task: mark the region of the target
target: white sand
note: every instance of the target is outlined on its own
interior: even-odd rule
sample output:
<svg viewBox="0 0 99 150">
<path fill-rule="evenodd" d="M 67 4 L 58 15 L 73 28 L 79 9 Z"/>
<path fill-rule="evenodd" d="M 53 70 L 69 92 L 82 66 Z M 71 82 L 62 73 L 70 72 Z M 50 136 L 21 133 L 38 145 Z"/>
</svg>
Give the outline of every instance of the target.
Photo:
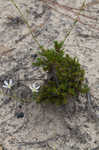
<svg viewBox="0 0 99 150">
<path fill-rule="evenodd" d="M 0 143 L 9 150 L 55 150 L 55 148 L 58 150 L 90 150 L 95 147 L 99 146 L 99 121 L 88 120 L 88 115 L 85 111 L 74 114 L 71 119 L 67 117 L 66 113 L 61 109 L 55 108 L 51 106 L 45 106 L 48 108 L 44 108 L 40 105 L 34 103 L 29 105 L 28 111 L 31 112 L 27 125 L 24 128 L 24 119 L 18 119 L 14 116 L 15 106 L 15 101 L 13 100 L 7 104 L 3 104 L 5 99 L 4 97 L 0 101 Z M 26 26 L 21 24 L 16 25 L 11 23 L 9 18 L 15 16 L 19 16 L 19 14 L 9 0 L 0 0 L 0 54 L 1 56 L 3 51 L 7 51 L 11 48 L 16 48 L 8 53 L 4 53 L 0 60 L 0 74 L 4 78 L 1 82 L 1 77 L 0 80 L 0 87 L 2 86 L 3 80 L 10 78 L 15 79 L 19 77 L 19 79 L 25 79 L 24 84 L 28 84 L 35 81 L 35 78 L 39 77 L 44 75 L 42 71 L 37 69 L 36 70 L 32 69 L 31 65 L 33 60 L 30 58 L 30 54 L 37 52 L 38 48 L 36 43 L 32 39 L 31 35 L 26 36 L 25 38 L 17 43 L 15 41 L 29 32 Z M 92 98 L 92 99 L 97 106 L 99 106 L 99 4 L 88 7 L 88 11 L 83 12 L 83 14 L 96 17 L 98 20 L 92 20 L 82 16 L 81 15 L 80 19 L 83 23 L 92 24 L 94 28 L 78 23 L 65 43 L 65 52 L 78 57 L 80 62 L 84 67 L 86 71 L 86 76 L 89 81 L 89 85 L 91 89 L 91 94 L 98 99 Z M 29 23 L 33 28 L 35 30 L 34 33 L 41 44 L 51 47 L 53 46 L 53 40 L 63 40 L 65 35 L 66 30 L 70 29 L 73 22 L 71 19 L 51 9 L 48 9 L 47 4 L 38 0 L 15 0 L 22 10 Z M 80 7 L 83 0 L 56 0 L 60 4 L 66 5 L 77 8 Z M 62 13 L 75 17 L 75 15 L 69 11 L 65 9 L 49 4 Z M 26 81 L 26 75 L 28 79 L 31 79 L 31 81 Z M 85 102 L 85 97 L 81 99 Z M 92 1 L 87 0 L 88 3 Z M 31 47 L 33 50 L 29 51 Z M 44 141 L 40 143 L 37 141 Z M 24 66 L 27 67 L 24 70 Z M 19 70 L 13 70 L 14 68 Z M 43 9 L 45 11 L 42 13 Z M 96 112 L 99 114 L 99 111 Z M 26 145 L 23 143 L 26 142 Z M 44 26 L 41 25 L 44 24 Z"/>
</svg>

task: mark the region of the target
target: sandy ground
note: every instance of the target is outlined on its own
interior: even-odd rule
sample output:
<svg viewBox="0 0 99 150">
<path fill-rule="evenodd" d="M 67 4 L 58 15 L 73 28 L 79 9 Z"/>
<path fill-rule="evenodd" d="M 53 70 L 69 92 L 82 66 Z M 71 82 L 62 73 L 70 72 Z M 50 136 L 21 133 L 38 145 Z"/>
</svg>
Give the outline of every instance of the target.
<svg viewBox="0 0 99 150">
<path fill-rule="evenodd" d="M 74 115 L 73 112 L 67 113 L 66 108 L 62 107 L 49 106 L 32 103 L 27 105 L 23 106 L 23 111 L 27 112 L 26 115 L 29 118 L 22 118 L 18 119 L 15 115 L 16 101 L 12 98 L 10 101 L 7 96 L 0 95 L 0 143 L 4 146 L 5 150 L 61 150 L 96 150 L 93 148 L 97 148 L 99 150 L 99 118 L 97 119 L 90 117 L 86 108 L 86 98 L 81 96 L 80 101 L 80 105 L 77 104 L 78 108 Z M 1 90 L 4 80 L 13 79 L 16 84 L 19 80 L 26 85 L 28 85 L 36 80 L 39 84 L 43 83 L 41 79 L 45 77 L 45 75 L 42 70 L 32 67 L 32 63 L 34 60 L 31 54 L 35 54 L 39 51 L 37 44 L 33 40 L 27 28 L 24 24 L 22 20 L 18 20 L 12 19 L 20 16 L 16 9 L 9 0 L 0 0 L 0 86 Z M 64 47 L 65 53 L 68 53 L 72 56 L 77 56 L 80 62 L 86 70 L 86 77 L 88 78 L 91 91 L 93 107 L 95 112 L 99 116 L 99 4 L 88 7 L 83 14 L 97 19 L 91 19 L 84 16 L 80 16 L 80 20 L 84 23 L 79 22 L 73 30 L 71 34 L 65 43 Z M 16 2 L 23 12 L 25 17 L 28 21 L 34 32 L 33 33 L 40 43 L 46 47 L 53 47 L 53 40 L 63 40 L 66 33 L 71 27 L 73 22 L 72 18 L 65 16 L 67 15 L 75 17 L 75 14 L 68 9 L 68 10 L 61 8 L 54 4 L 44 2 L 37 0 L 16 0 Z M 79 8 L 84 0 L 61 0 L 61 2 L 57 0 L 58 3 L 67 6 L 74 7 L 72 8 Z M 20 92 L 20 87 L 16 86 L 16 90 L 18 89 Z M 59 12 L 55 11 L 56 8 Z M 76 9 L 72 11 L 77 11 Z M 54 9 L 49 8 L 53 7 Z M 94 109 L 97 107 L 98 109 Z"/>
</svg>

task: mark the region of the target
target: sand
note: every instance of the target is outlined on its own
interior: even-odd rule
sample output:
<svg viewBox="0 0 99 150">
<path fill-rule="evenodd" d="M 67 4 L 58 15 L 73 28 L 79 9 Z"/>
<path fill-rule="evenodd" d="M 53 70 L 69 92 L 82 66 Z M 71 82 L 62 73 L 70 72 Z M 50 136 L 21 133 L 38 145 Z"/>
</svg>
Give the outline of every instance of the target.
<svg viewBox="0 0 99 150">
<path fill-rule="evenodd" d="M 94 148 L 99 149 L 99 118 L 94 118 L 90 116 L 86 107 L 86 97 L 80 97 L 80 103 L 75 113 L 66 111 L 66 107 L 58 107 L 50 105 L 41 105 L 34 102 L 28 104 L 22 105 L 22 110 L 25 114 L 25 117 L 18 119 L 15 115 L 16 105 L 20 105 L 20 102 L 16 102 L 15 98 L 10 99 L 6 96 L 0 94 L 0 143 L 5 149 L 10 150 L 77 150 L 94 150 Z M 45 73 L 40 69 L 32 67 L 32 62 L 36 60 L 30 54 L 36 54 L 39 50 L 38 46 L 32 38 L 32 37 L 23 21 L 20 19 L 20 15 L 16 9 L 9 0 L 0 0 L 0 89 L 2 89 L 3 84 L 4 80 L 12 79 L 16 84 L 16 90 L 20 89 L 17 84 L 20 80 L 21 84 L 28 86 L 32 83 L 36 81 L 40 84 L 42 83 L 42 79 L 46 78 Z M 93 110 L 99 117 L 99 4 L 97 1 L 97 4 L 89 5 L 80 17 L 80 19 L 68 38 L 65 42 L 64 49 L 65 53 L 69 53 L 72 57 L 77 56 L 80 62 L 84 68 L 86 72 L 86 76 L 88 79 L 91 93 L 92 97 L 92 102 Z M 72 27 L 73 21 L 71 17 L 75 18 L 78 11 L 79 10 L 75 9 L 80 7 L 83 1 L 84 0 L 60 0 L 54 1 L 61 5 L 65 5 L 65 8 L 61 7 L 55 3 L 43 1 L 35 0 L 28 0 L 19 1 L 21 0 L 16 0 L 16 2 L 21 9 L 25 17 L 28 21 L 31 27 L 32 27 L 33 33 L 40 43 L 46 47 L 53 47 L 53 40 L 63 40 L 68 30 Z M 76 8 L 70 11 L 70 9 L 66 9 L 66 6 Z M 94 19 L 89 18 L 85 16 L 93 17 Z M 88 3 L 93 1 L 87 0 Z"/>
</svg>

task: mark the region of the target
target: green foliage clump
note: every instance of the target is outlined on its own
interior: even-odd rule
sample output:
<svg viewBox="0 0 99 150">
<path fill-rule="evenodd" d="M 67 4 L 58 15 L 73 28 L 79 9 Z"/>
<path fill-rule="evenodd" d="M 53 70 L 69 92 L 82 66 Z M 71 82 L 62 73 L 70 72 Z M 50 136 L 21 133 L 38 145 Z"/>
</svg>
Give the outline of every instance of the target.
<svg viewBox="0 0 99 150">
<path fill-rule="evenodd" d="M 79 94 L 88 92 L 88 86 L 84 83 L 85 77 L 84 79 L 85 73 L 85 72 L 83 68 L 81 66 L 77 58 L 75 57 L 73 58 L 67 54 L 64 57 L 64 49 L 62 49 L 64 42 L 57 43 L 59 42 L 55 41 L 54 42 L 54 48 L 50 49 L 46 49 L 43 47 L 41 47 L 41 51 L 39 53 L 40 56 L 34 64 L 33 62 L 33 65 L 38 66 L 43 68 L 43 69 L 47 74 L 47 78 L 44 82 L 44 83 L 40 88 L 39 92 L 36 98 L 37 102 L 46 102 L 44 103 L 50 102 L 57 105 L 66 104 L 67 100 L 70 98 L 74 97 L 79 96 Z"/>
</svg>

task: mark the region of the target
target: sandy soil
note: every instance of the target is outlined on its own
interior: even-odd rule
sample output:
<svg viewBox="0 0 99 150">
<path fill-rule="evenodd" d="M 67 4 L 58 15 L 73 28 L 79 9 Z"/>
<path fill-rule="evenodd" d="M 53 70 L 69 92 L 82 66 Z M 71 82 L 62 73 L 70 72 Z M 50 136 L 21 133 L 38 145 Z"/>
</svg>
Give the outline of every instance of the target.
<svg viewBox="0 0 99 150">
<path fill-rule="evenodd" d="M 97 148 L 99 150 L 99 118 L 90 117 L 88 112 L 86 108 L 86 97 L 81 97 L 78 105 L 77 111 L 73 114 L 72 110 L 68 114 L 65 107 L 60 107 L 43 105 L 37 104 L 33 102 L 27 105 L 23 105 L 23 110 L 26 116 L 23 118 L 18 119 L 15 115 L 16 101 L 14 98 L 10 99 L 6 96 L 0 94 L 0 142 L 6 150 L 63 150 L 96 150 L 93 148 Z M 13 79 L 16 84 L 15 90 L 20 90 L 20 86 L 23 84 L 27 86 L 35 81 L 41 84 L 42 82 L 41 78 L 45 78 L 45 75 L 42 70 L 32 67 L 32 62 L 36 60 L 30 55 L 37 53 L 39 49 L 32 37 L 23 21 L 15 17 L 20 17 L 20 16 L 16 9 L 9 0 L 0 0 L 0 89 L 2 89 L 3 82 L 6 80 Z M 93 5 L 87 8 L 85 12 L 81 12 L 85 15 L 96 18 L 95 20 L 91 19 L 84 16 L 80 16 L 80 20 L 84 23 L 78 22 L 76 26 L 69 37 L 66 41 L 64 47 L 65 52 L 78 57 L 80 62 L 86 70 L 86 77 L 88 78 L 91 91 L 92 99 L 93 109 L 99 117 L 99 5 L 97 2 L 97 5 Z M 21 9 L 33 30 L 33 33 L 40 43 L 46 47 L 53 47 L 53 40 L 63 40 L 66 33 L 71 27 L 74 21 L 69 17 L 65 16 L 67 15 L 75 17 L 75 13 L 71 12 L 65 8 L 59 6 L 55 4 L 43 2 L 38 0 L 16 0 L 16 2 Z M 79 8 L 84 0 L 60 0 L 62 1 L 56 0 L 59 4 L 75 8 Z M 78 10 L 74 9 L 72 10 L 76 12 Z M 17 85 L 20 80 L 21 84 Z M 92 2 L 89 0 L 87 0 L 87 2 Z M 55 11 L 56 8 L 59 12 Z M 52 6 L 55 9 L 51 9 Z M 17 106 L 19 103 L 17 101 Z"/>
</svg>

